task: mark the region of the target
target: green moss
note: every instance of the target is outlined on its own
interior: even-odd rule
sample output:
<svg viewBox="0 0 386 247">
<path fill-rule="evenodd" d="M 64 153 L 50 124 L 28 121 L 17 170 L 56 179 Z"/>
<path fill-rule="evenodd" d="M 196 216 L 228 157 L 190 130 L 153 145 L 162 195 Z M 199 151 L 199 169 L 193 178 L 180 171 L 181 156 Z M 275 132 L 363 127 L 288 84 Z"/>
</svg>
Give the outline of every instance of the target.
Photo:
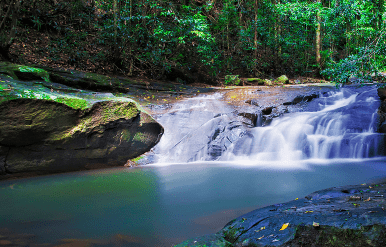
<svg viewBox="0 0 386 247">
<path fill-rule="evenodd" d="M 136 163 L 143 159 L 145 157 L 142 156 L 138 156 L 140 157 L 137 157 L 133 159 L 130 160 Z"/>
<path fill-rule="evenodd" d="M 264 85 L 265 81 L 264 79 L 256 78 L 246 78 L 246 81 L 251 82 L 256 82 L 260 85 Z"/>
<path fill-rule="evenodd" d="M 136 107 L 135 103 L 131 102 L 99 102 L 97 109 L 91 108 L 91 112 L 81 119 L 78 124 L 71 129 L 63 133 L 59 134 L 52 138 L 52 140 L 59 140 L 67 138 L 75 134 L 86 133 L 92 130 L 95 131 L 97 126 L 101 126 L 110 122 L 125 118 L 126 119 L 130 119 L 138 115 L 139 111 Z M 126 141 L 130 141 L 132 134 L 127 130 L 123 130 L 122 135 L 118 137 Z M 138 135 L 136 138 L 134 135 L 133 139 L 142 140 L 143 136 L 137 133 Z"/>
<path fill-rule="evenodd" d="M 49 76 L 48 72 L 42 69 L 38 68 L 31 67 L 27 66 L 20 66 L 18 67 L 20 72 L 28 72 L 40 77 L 46 81 L 47 82 L 49 82 Z"/>
<path fill-rule="evenodd" d="M 281 76 L 275 80 L 275 83 L 280 84 L 288 84 L 289 82 L 289 80 L 287 76 L 283 75 Z"/>
<path fill-rule="evenodd" d="M 4 74 L 9 76 L 13 78 L 14 79 L 19 79 L 19 76 L 23 73 L 33 75 L 33 77 L 40 78 L 48 82 L 49 80 L 49 73 L 43 69 L 33 67 L 29 66 L 14 64 L 6 62 L 0 62 L 0 74 Z"/>
<path fill-rule="evenodd" d="M 223 231 L 223 237 L 225 240 L 230 242 L 233 243 L 236 241 L 240 234 L 241 236 L 243 228 L 244 227 L 234 228 L 231 226 L 224 230 Z"/>
<path fill-rule="evenodd" d="M 145 140 L 145 135 L 141 132 L 137 132 L 134 136 L 133 140 L 136 141 L 140 141 L 140 142 Z"/>
<path fill-rule="evenodd" d="M 85 78 L 90 79 L 96 82 L 97 85 L 111 85 L 115 86 L 119 85 L 119 80 L 112 78 L 108 76 L 101 75 L 93 73 L 85 73 Z"/>
<path fill-rule="evenodd" d="M 104 122 L 107 122 L 112 120 L 116 120 L 120 118 L 125 118 L 129 119 L 134 117 L 138 114 L 138 110 L 135 104 L 131 102 L 127 104 L 122 104 L 118 102 L 112 103 L 112 107 L 104 107 L 101 116 Z"/>
<path fill-rule="evenodd" d="M 57 98 L 53 100 L 56 102 L 62 103 L 74 109 L 79 109 L 83 110 L 89 107 L 89 106 L 86 100 L 78 98 Z"/>
</svg>

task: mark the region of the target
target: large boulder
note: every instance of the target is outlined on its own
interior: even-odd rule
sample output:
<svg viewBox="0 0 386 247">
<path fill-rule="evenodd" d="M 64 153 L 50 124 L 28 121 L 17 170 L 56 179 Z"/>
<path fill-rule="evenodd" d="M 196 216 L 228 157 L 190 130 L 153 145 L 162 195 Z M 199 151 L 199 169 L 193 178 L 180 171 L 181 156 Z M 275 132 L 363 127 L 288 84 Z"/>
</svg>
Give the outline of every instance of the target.
<svg viewBox="0 0 386 247">
<path fill-rule="evenodd" d="M 6 178 L 12 175 L 55 173 L 103 167 L 124 165 L 128 160 L 136 157 L 150 150 L 158 141 L 163 132 L 163 128 L 151 117 L 137 108 L 135 102 L 104 101 L 95 103 L 89 108 L 83 109 L 75 109 L 65 104 L 47 100 L 29 99 L 16 99 L 6 101 L 0 104 L 0 173 L 7 174 L 0 177 Z"/>
<path fill-rule="evenodd" d="M 386 184 L 363 184 L 361 185 L 336 187 L 315 192 L 303 198 L 254 210 L 231 221 L 218 233 L 188 240 L 175 247 L 200 246 L 279 246 L 283 247 L 314 246 L 386 246 L 386 216 L 384 195 L 386 191 Z"/>
</svg>

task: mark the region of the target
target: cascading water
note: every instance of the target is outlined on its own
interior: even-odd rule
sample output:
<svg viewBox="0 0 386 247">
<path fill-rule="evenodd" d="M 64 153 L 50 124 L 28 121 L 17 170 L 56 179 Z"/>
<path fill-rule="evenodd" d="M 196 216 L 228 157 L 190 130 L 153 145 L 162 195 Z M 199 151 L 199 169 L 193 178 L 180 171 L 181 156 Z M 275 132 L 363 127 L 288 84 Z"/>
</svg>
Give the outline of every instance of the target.
<svg viewBox="0 0 386 247">
<path fill-rule="evenodd" d="M 316 159 L 349 158 L 367 158 L 382 155 L 384 150 L 382 145 L 383 135 L 379 134 L 374 131 L 376 122 L 376 112 L 379 106 L 378 100 L 374 99 L 375 89 L 360 93 L 346 92 L 343 90 L 338 93 L 331 96 L 317 99 L 310 105 L 309 110 L 319 108 L 319 110 L 314 112 L 303 112 L 290 114 L 282 118 L 275 119 L 270 126 L 264 127 L 258 127 L 249 131 L 247 135 L 233 144 L 225 159 L 234 159 L 238 156 L 249 156 L 249 160 L 282 160 L 286 161 L 291 160 Z"/>
<path fill-rule="evenodd" d="M 345 88 L 333 93 L 321 94 L 311 102 L 307 104 L 301 112 L 289 113 L 274 119 L 268 126 L 252 127 L 246 125 L 229 105 L 222 102 L 215 96 L 208 98 L 194 98 L 184 103 L 184 107 L 179 106 L 171 111 L 171 113 L 158 120 L 162 123 L 167 131 L 169 127 L 174 134 L 166 133 L 165 138 L 156 149 L 159 162 L 180 162 L 217 160 L 222 161 L 234 161 L 247 160 L 253 162 L 282 161 L 283 162 L 305 160 L 335 159 L 342 158 L 357 159 L 370 158 L 385 155 L 384 142 L 384 135 L 376 132 L 377 118 L 377 110 L 379 106 L 379 100 L 375 88 Z M 177 124 L 181 124 L 181 116 L 183 120 L 182 126 L 189 126 L 190 132 L 175 131 L 180 128 Z M 257 112 L 257 126 L 262 114 Z M 196 125 L 193 129 L 192 124 Z M 201 106 L 201 110 L 197 111 Z"/>
</svg>

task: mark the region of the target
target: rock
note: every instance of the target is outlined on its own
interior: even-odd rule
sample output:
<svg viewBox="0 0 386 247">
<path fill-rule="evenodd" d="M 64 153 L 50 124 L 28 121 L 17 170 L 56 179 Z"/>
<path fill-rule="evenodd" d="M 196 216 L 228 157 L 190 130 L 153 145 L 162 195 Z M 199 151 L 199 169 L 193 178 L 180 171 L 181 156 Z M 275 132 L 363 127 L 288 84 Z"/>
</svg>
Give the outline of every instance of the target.
<svg viewBox="0 0 386 247">
<path fill-rule="evenodd" d="M 120 80 L 107 76 L 90 73 L 86 73 L 72 70 L 70 71 L 48 68 L 39 68 L 32 66 L 27 66 L 9 63 L 7 62 L 0 62 L 0 74 L 11 76 L 14 80 L 25 80 L 23 81 L 39 80 L 49 82 L 53 82 L 62 84 L 76 88 L 87 89 L 98 91 L 112 91 L 129 92 L 128 88 L 132 81 L 126 79 L 124 80 Z"/>
<path fill-rule="evenodd" d="M 284 105 L 293 105 L 303 102 L 310 102 L 312 99 L 320 97 L 319 96 L 319 95 L 315 93 L 313 93 L 309 95 L 300 95 L 295 97 L 291 102 L 286 102 L 282 104 Z"/>
<path fill-rule="evenodd" d="M 379 97 L 381 101 L 382 101 L 386 100 L 386 88 L 378 88 L 377 91 Z"/>
<path fill-rule="evenodd" d="M 5 161 L 9 151 L 9 148 L 4 146 L 0 146 L 0 175 L 4 175 L 6 172 L 5 165 L 6 165 Z"/>
<path fill-rule="evenodd" d="M 278 84 L 289 84 L 289 80 L 287 76 L 285 75 L 283 75 L 281 76 L 275 80 L 275 83 Z"/>
<path fill-rule="evenodd" d="M 30 173 L 42 174 L 89 169 L 111 166 L 123 166 L 127 160 L 138 156 L 150 150 L 158 141 L 163 132 L 163 128 L 155 120 L 145 113 L 138 110 L 134 102 L 117 102 L 111 101 L 97 102 L 91 107 L 83 110 L 75 109 L 61 103 L 46 100 L 26 99 L 17 99 L 4 102 L 0 104 L 0 146 L 10 149 L 5 161 L 5 166 L 7 173 L 15 174 Z"/>
<path fill-rule="evenodd" d="M 256 78 L 244 78 L 243 80 L 247 83 L 260 85 L 264 85 L 265 84 L 265 80 L 264 79 Z"/>
<path fill-rule="evenodd" d="M 381 133 L 386 133 L 386 88 L 378 88 L 377 92 L 379 97 L 381 101 L 381 104 L 379 108 L 378 109 L 379 123 L 378 132 Z"/>
<path fill-rule="evenodd" d="M 265 85 L 270 86 L 274 85 L 273 84 L 271 80 L 265 79 Z"/>
<path fill-rule="evenodd" d="M 386 203 L 383 197 L 386 193 L 386 184 L 361 185 L 336 187 L 315 192 L 305 197 L 285 203 L 273 205 L 255 210 L 230 221 L 223 229 L 215 234 L 195 238 L 181 243 L 176 247 L 190 246 L 291 246 L 385 246 L 386 240 Z M 359 197 L 361 201 L 350 201 L 352 197 Z M 212 245 L 217 242 L 222 245 Z"/>
<path fill-rule="evenodd" d="M 255 106 L 259 106 L 258 102 L 259 101 L 255 99 L 251 99 L 246 101 L 245 102 L 245 103 L 250 104 Z"/>
<path fill-rule="evenodd" d="M 241 121 L 245 124 L 250 127 L 254 127 L 262 125 L 261 124 L 261 114 L 257 113 L 239 113 L 238 116 L 244 117 L 242 118 L 249 120 L 247 121 Z"/>
<path fill-rule="evenodd" d="M 267 107 L 262 110 L 262 114 L 264 115 L 268 115 L 272 113 L 273 107 L 269 106 L 271 107 Z"/>
<path fill-rule="evenodd" d="M 21 65 L 14 64 L 6 62 L 0 62 L 0 74 L 4 74 L 10 76 L 15 79 L 24 80 L 42 80 L 49 81 L 49 73 L 46 71 L 42 69 L 29 66 Z"/>
</svg>

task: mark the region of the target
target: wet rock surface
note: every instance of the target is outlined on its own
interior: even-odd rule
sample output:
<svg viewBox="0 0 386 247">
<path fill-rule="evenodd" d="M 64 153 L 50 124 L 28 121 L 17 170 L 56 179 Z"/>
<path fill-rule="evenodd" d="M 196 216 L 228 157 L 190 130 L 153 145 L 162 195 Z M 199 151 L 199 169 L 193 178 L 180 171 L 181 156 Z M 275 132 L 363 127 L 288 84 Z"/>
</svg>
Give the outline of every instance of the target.
<svg viewBox="0 0 386 247">
<path fill-rule="evenodd" d="M 378 131 L 381 133 L 386 133 L 386 88 L 378 88 L 378 95 L 381 101 L 381 104 L 378 111 L 379 118 L 380 118 Z"/>
<path fill-rule="evenodd" d="M 148 114 L 140 110 L 136 102 L 127 97 L 118 97 L 111 93 L 103 93 L 74 88 L 50 81 L 50 73 L 42 69 L 5 63 L 0 63 L 0 179 L 30 176 L 45 174 L 124 165 L 128 160 L 136 157 L 150 150 L 159 141 L 164 129 Z M 72 72 L 70 76 L 80 79 L 91 76 Z M 109 85 L 111 81 L 104 77 L 102 82 Z M 102 78 L 94 78 L 93 84 Z M 82 87 L 82 83 L 78 84 Z"/>
<path fill-rule="evenodd" d="M 303 198 L 298 198 L 289 202 L 273 205 L 252 211 L 231 221 L 218 233 L 186 241 L 176 246 L 296 246 L 385 246 L 386 242 L 386 183 L 336 187 L 315 192 Z"/>
<path fill-rule="evenodd" d="M 174 129 L 178 129 L 180 133 L 170 133 L 173 137 L 164 137 L 171 140 L 167 156 L 163 162 L 190 162 L 200 160 L 221 160 L 223 154 L 233 149 L 235 153 L 239 152 L 237 148 L 239 142 L 243 143 L 246 140 L 251 137 L 250 130 L 256 127 L 268 126 L 274 118 L 280 117 L 287 113 L 303 111 L 312 100 L 318 97 L 325 97 L 331 90 L 335 90 L 337 87 L 327 86 L 297 86 L 275 87 L 257 86 L 259 87 L 244 87 L 225 89 L 221 89 L 215 94 L 206 95 L 202 96 L 202 100 L 193 98 L 180 103 L 159 105 L 156 107 L 149 107 L 151 112 L 161 124 L 172 125 L 180 123 L 185 123 L 181 126 L 167 127 Z M 157 161 L 150 157 L 146 157 L 149 158 L 144 164 Z M 194 131 L 183 133 L 184 129 L 194 129 Z M 284 105 L 285 102 L 296 102 L 289 105 Z M 154 152 L 158 152 L 156 147 Z M 212 101 L 211 97 L 215 97 Z M 295 101 L 300 98 L 302 100 Z M 189 125 L 189 128 L 184 125 Z"/>
<path fill-rule="evenodd" d="M 0 130 L 2 134 L 0 140 L 0 158 L 3 165 L 1 170 L 3 174 L 0 178 L 5 178 L 36 174 L 44 174 L 123 165 L 129 160 L 150 150 L 158 141 L 163 132 L 163 128 L 155 120 L 145 113 L 139 111 L 133 102 L 97 102 L 90 109 L 82 110 L 77 110 L 56 102 L 32 99 L 20 99 L 5 102 L 0 105 Z"/>
</svg>

